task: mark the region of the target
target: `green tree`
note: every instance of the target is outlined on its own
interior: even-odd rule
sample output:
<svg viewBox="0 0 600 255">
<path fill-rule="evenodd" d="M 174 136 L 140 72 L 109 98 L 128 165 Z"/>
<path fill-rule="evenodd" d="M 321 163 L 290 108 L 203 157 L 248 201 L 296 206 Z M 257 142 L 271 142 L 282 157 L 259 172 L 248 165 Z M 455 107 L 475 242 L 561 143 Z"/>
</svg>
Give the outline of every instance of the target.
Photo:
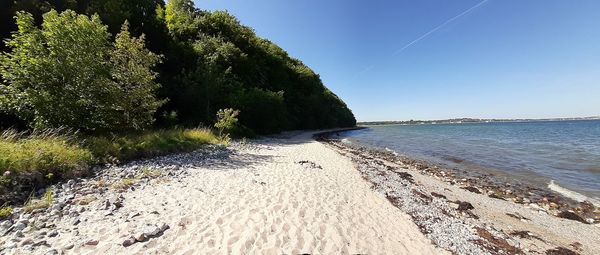
<svg viewBox="0 0 600 255">
<path fill-rule="evenodd" d="M 113 80 L 120 89 L 119 96 L 115 101 L 119 105 L 118 114 L 111 114 L 116 118 L 114 127 L 141 129 L 151 124 L 154 120 L 153 116 L 156 111 L 164 102 L 164 100 L 157 100 L 154 95 L 156 90 L 161 86 L 154 81 L 157 75 L 152 69 L 160 60 L 160 56 L 153 53 L 145 48 L 144 35 L 138 38 L 131 37 L 127 20 L 123 25 L 121 31 L 116 37 L 113 49 L 110 56 L 111 75 Z"/>
<path fill-rule="evenodd" d="M 196 36 L 198 32 L 197 27 L 197 11 L 192 0 L 169 0 L 166 5 L 165 12 L 165 22 L 168 29 L 171 34 L 177 38 L 183 40 L 187 39 L 191 39 Z"/>
<path fill-rule="evenodd" d="M 0 101 L 5 108 L 10 108 L 23 118 L 29 120 L 32 126 L 46 128 L 67 127 L 90 131 L 123 128 L 141 128 L 152 122 L 151 115 L 160 103 L 152 94 L 158 85 L 153 82 L 155 74 L 149 70 L 158 62 L 158 57 L 144 49 L 143 38 L 131 38 L 127 32 L 120 33 L 114 46 L 110 44 L 110 35 L 107 31 L 107 27 L 101 23 L 98 14 L 91 17 L 77 14 L 73 11 L 58 12 L 51 11 L 43 15 L 42 28 L 35 27 L 32 14 L 19 12 L 16 18 L 18 30 L 7 43 L 11 51 L 0 55 L 0 73 L 3 77 L 5 84 L 0 87 L 4 99 Z"/>
<path fill-rule="evenodd" d="M 216 117 L 217 115 L 217 120 L 215 124 L 214 125 L 219 131 L 219 135 L 222 136 L 224 132 L 228 132 L 236 128 L 238 124 L 238 118 L 237 118 L 240 112 L 239 110 L 236 110 L 229 108 L 225 109 L 221 109 L 217 112 Z"/>
</svg>

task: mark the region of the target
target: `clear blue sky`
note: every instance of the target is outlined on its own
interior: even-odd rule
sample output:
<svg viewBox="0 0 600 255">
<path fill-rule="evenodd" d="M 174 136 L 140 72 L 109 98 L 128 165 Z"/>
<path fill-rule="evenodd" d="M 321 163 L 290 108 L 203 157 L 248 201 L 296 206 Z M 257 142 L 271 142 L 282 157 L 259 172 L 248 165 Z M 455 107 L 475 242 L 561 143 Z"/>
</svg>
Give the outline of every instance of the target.
<svg viewBox="0 0 600 255">
<path fill-rule="evenodd" d="M 324 83 L 347 103 L 359 121 L 422 119 L 437 119 L 461 117 L 502 118 L 529 118 L 595 116 L 600 115 L 600 0 L 489 0 L 461 16 L 452 18 L 479 4 L 482 0 L 382 0 L 376 1 L 354 0 L 311 0 L 293 1 L 271 0 L 196 0 L 196 6 L 201 9 L 227 10 L 256 31 L 259 36 L 270 39 L 320 74 Z M 416 40 L 429 32 L 422 40 Z"/>
</svg>

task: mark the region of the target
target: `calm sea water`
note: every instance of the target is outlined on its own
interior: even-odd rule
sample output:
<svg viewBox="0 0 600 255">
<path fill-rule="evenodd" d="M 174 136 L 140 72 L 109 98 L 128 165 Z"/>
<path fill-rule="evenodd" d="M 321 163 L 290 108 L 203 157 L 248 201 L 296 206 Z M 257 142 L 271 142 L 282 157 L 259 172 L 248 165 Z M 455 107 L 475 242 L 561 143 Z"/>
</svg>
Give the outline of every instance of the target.
<svg viewBox="0 0 600 255">
<path fill-rule="evenodd" d="M 509 122 L 499 123 L 408 125 L 375 126 L 362 130 L 348 132 L 344 135 L 350 142 L 392 150 L 398 153 L 447 165 L 475 171 L 490 170 L 518 179 L 541 185 L 548 185 L 552 179 L 560 186 L 594 198 L 600 197 L 600 119 L 580 121 Z"/>
</svg>

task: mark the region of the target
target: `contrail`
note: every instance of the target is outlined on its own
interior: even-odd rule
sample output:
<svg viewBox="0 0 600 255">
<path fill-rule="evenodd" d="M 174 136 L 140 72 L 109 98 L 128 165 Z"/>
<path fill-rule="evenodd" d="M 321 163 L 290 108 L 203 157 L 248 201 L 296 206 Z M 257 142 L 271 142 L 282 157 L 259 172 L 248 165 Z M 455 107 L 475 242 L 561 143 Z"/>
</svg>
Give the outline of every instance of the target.
<svg viewBox="0 0 600 255">
<path fill-rule="evenodd" d="M 412 45 L 418 42 L 436 31 L 455 20 L 467 14 L 477 8 L 489 0 L 484 0 L 461 13 L 449 19 L 440 25 L 436 27 L 412 41 L 403 47 L 392 54 L 392 56 L 394 56 L 400 53 Z"/>
</svg>

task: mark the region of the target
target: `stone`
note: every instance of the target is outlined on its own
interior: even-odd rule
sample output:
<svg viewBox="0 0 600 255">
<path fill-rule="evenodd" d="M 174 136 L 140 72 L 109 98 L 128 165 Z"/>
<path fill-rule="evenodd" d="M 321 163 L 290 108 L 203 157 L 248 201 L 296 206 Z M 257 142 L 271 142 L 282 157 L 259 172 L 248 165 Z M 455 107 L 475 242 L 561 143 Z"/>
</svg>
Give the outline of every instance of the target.
<svg viewBox="0 0 600 255">
<path fill-rule="evenodd" d="M 124 247 L 128 247 L 132 245 L 137 241 L 136 238 L 132 237 L 128 237 L 130 238 L 125 239 L 122 244 Z"/>
<path fill-rule="evenodd" d="M 148 237 L 152 237 L 158 235 L 161 231 L 160 227 L 158 227 L 154 225 L 146 225 L 143 230 L 143 233 Z"/>
<path fill-rule="evenodd" d="M 63 250 L 69 250 L 73 248 L 74 246 L 74 244 L 69 244 L 65 246 L 64 245 Z"/>
<path fill-rule="evenodd" d="M 137 233 L 133 236 L 134 238 L 134 239 L 140 242 L 142 242 L 146 240 L 146 235 L 143 233 Z"/>
<path fill-rule="evenodd" d="M 53 249 L 49 250 L 47 253 L 46 251 L 46 255 L 57 255 L 58 253 L 59 252 L 55 249 Z"/>
<path fill-rule="evenodd" d="M 99 242 L 100 241 L 93 239 L 89 239 L 91 240 L 86 241 L 85 244 L 86 245 L 94 246 L 98 244 Z"/>
<path fill-rule="evenodd" d="M 31 238 L 27 238 L 23 240 L 20 244 L 22 246 L 33 244 L 34 242 Z"/>
<path fill-rule="evenodd" d="M 58 231 L 56 230 L 52 230 L 52 231 L 48 233 L 48 237 L 54 237 L 58 235 Z"/>
<path fill-rule="evenodd" d="M 471 203 L 462 201 L 458 203 L 458 208 L 457 210 L 461 211 L 465 211 L 474 209 L 474 208 Z"/>
<path fill-rule="evenodd" d="M 17 237 L 21 237 L 20 238 L 24 237 L 24 236 L 23 232 L 19 230 L 20 231 L 16 231 L 14 235 Z"/>
<path fill-rule="evenodd" d="M 15 230 L 22 230 L 26 228 L 27 226 L 27 225 L 21 222 L 19 222 L 14 225 L 13 226 Z"/>
<path fill-rule="evenodd" d="M 51 216 L 56 216 L 60 215 L 60 210 L 59 210 L 53 209 L 55 210 L 51 210 L 50 213 Z"/>
<path fill-rule="evenodd" d="M 166 230 L 170 228 L 169 225 L 168 225 L 165 223 L 161 223 L 160 225 L 159 223 L 160 232 L 164 232 Z"/>
<path fill-rule="evenodd" d="M 79 218 L 76 218 L 72 220 L 71 224 L 73 225 L 77 225 L 81 222 Z"/>
<path fill-rule="evenodd" d="M 13 242 L 9 242 L 5 243 L 3 247 L 5 250 L 9 250 L 17 247 L 17 243 Z"/>
<path fill-rule="evenodd" d="M 45 246 L 49 246 L 46 240 L 41 240 L 36 242 L 35 243 L 34 241 L 33 246 L 39 246 L 43 245 Z"/>
<path fill-rule="evenodd" d="M 557 217 L 573 220 L 577 221 L 587 224 L 589 223 L 583 218 L 574 212 L 570 210 L 566 211 L 562 211 L 557 214 Z"/>
</svg>

